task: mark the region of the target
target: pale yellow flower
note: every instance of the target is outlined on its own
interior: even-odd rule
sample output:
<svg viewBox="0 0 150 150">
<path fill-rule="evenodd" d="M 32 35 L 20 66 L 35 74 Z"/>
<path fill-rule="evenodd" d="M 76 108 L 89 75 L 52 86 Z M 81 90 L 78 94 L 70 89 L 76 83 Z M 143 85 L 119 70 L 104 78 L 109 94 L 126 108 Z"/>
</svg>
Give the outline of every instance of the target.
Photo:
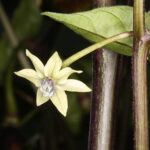
<svg viewBox="0 0 150 150">
<path fill-rule="evenodd" d="M 36 101 L 36 105 L 39 106 L 48 101 L 49 100 L 53 101 L 52 102 L 58 110 L 62 115 L 66 116 L 67 111 L 68 107 L 67 95 L 66 95 L 65 91 L 78 92 L 89 92 L 92 90 L 88 87 L 82 82 L 78 80 L 72 79 L 68 79 L 69 76 L 73 73 L 82 73 L 82 71 L 78 70 L 73 70 L 73 69 L 69 67 L 63 68 L 61 70 L 62 65 L 62 61 L 59 56 L 57 52 L 56 52 L 50 57 L 45 66 L 43 64 L 36 56 L 32 54 L 27 50 L 26 49 L 26 54 L 31 60 L 35 68 L 35 70 L 31 69 L 24 69 L 15 73 L 15 74 L 28 80 L 34 84 L 38 88 L 37 92 Z"/>
</svg>

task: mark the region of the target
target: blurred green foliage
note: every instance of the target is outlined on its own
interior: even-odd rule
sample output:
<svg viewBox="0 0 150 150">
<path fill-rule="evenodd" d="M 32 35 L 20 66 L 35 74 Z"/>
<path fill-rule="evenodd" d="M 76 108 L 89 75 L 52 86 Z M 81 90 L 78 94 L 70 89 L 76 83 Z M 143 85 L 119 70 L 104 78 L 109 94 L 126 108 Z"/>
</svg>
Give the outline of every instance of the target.
<svg viewBox="0 0 150 150">
<path fill-rule="evenodd" d="M 1 0 L 1 3 L 7 14 L 13 30 L 18 42 L 18 46 L 14 47 L 7 34 L 0 19 L 0 102 L 0 149 L 3 150 L 69 150 L 86 150 L 87 148 L 89 123 L 90 103 L 91 94 L 83 93 L 67 93 L 69 106 L 67 118 L 62 117 L 52 104 L 50 101 L 39 107 L 35 107 L 35 103 L 36 95 L 35 91 L 28 81 L 18 77 L 17 77 L 12 73 L 25 67 L 20 62 L 18 55 L 20 51 L 24 52 L 26 48 L 36 55 L 45 63 L 49 57 L 56 49 L 63 59 L 88 46 L 90 43 L 64 26 L 54 21 L 40 15 L 40 12 L 49 11 L 60 12 L 75 12 L 79 10 L 85 10 L 90 9 L 92 5 L 90 0 L 73 0 L 72 3 L 68 0 L 21 0 L 13 1 L 13 6 L 11 0 Z M 128 150 L 133 149 L 132 102 L 131 69 L 130 58 L 124 56 L 122 75 L 117 85 L 120 84 L 119 91 L 119 100 L 116 107 L 117 111 L 117 120 L 116 135 L 117 139 L 115 145 L 115 150 Z M 90 86 L 92 86 L 92 57 L 90 54 L 72 65 L 71 68 L 84 70 L 83 74 L 76 76 L 74 74 L 73 78 L 78 78 Z M 118 0 L 117 4 L 128 4 L 128 2 L 124 0 Z M 148 67 L 148 77 L 150 76 L 149 65 Z M 27 58 L 26 63 L 30 63 Z M 148 78 L 148 83 L 150 83 L 150 78 Z M 150 9 L 147 4 L 147 10 Z M 150 92 L 148 92 L 149 98 L 150 96 Z"/>
<path fill-rule="evenodd" d="M 36 7 L 35 2 L 36 1 L 30 0 L 21 0 L 19 4 L 15 11 L 13 14 L 12 19 L 10 19 L 10 22 L 12 26 L 12 28 L 17 40 L 18 40 L 18 43 L 22 43 L 23 41 L 31 38 L 36 34 L 39 29 L 41 22 L 40 10 Z M 1 59 L 0 68 L 0 83 L 2 82 L 3 78 L 4 70 L 5 72 L 8 66 L 10 62 L 11 63 L 14 58 L 14 54 L 16 53 L 16 50 L 12 43 L 6 34 L 5 35 L 5 32 L 0 41 L 0 61 Z"/>
<path fill-rule="evenodd" d="M 60 25 L 46 19 L 42 19 L 40 14 L 41 10 L 49 9 L 58 10 L 59 8 L 54 1 L 48 2 L 49 1 L 29 0 L 19 0 L 13 3 L 14 8 L 10 8 L 11 1 L 1 1 L 1 4 L 8 18 L 7 18 L 13 31 L 11 38 L 5 30 L 4 26 L 6 25 L 1 20 L 0 33 L 1 33 L 0 38 L 0 86 L 1 90 L 0 97 L 0 109 L 2 113 L 0 115 L 0 141 L 1 149 L 10 149 L 8 150 L 17 149 L 45 149 L 49 149 L 56 150 L 63 149 L 67 150 L 71 149 L 75 150 L 78 149 L 86 149 L 87 145 L 89 114 L 90 95 L 84 94 L 68 93 L 69 105 L 68 116 L 64 119 L 50 102 L 47 103 L 38 108 L 35 107 L 35 97 L 36 99 L 35 89 L 26 81 L 15 76 L 13 72 L 24 67 L 20 61 L 19 55 L 20 51 L 24 52 L 26 48 L 30 49 L 33 53 L 41 58 L 45 63 L 56 48 L 64 59 L 76 51 L 90 44 L 85 40 L 78 36 L 73 34 L 71 31 Z M 91 85 L 91 72 L 88 67 L 82 67 L 88 64 L 91 68 L 90 56 L 84 62 L 80 61 L 72 67 L 84 70 L 86 74 L 86 78 L 81 74 L 81 79 Z M 83 3 L 78 2 L 83 7 L 79 8 L 76 4 L 76 11 L 79 9 L 87 9 L 90 3 L 84 5 Z M 28 59 L 21 60 L 29 64 Z M 61 38 L 68 40 L 65 43 Z M 69 10 L 75 11 L 70 6 Z M 69 47 L 68 43 L 73 43 Z M 84 118 L 86 118 L 86 122 L 83 122 Z M 74 78 L 79 78 L 78 76 L 74 76 Z M 67 36 L 73 37 L 71 39 Z"/>
</svg>

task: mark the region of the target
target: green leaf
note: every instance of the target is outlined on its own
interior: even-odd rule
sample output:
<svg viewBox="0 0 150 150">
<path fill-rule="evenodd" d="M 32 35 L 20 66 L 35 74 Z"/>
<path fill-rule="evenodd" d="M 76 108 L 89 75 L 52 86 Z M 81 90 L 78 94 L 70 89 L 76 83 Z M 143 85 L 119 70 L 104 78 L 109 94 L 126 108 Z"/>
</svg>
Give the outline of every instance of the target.
<svg viewBox="0 0 150 150">
<path fill-rule="evenodd" d="M 89 11 L 70 14 L 55 13 L 51 12 L 45 12 L 41 15 L 45 15 L 53 19 L 62 23 L 71 29 L 75 32 L 81 35 L 88 40 L 92 42 L 98 42 L 117 34 L 124 32 L 131 31 L 133 31 L 133 8 L 128 6 L 117 6 L 113 7 L 106 7 L 94 9 Z M 129 38 L 123 39 L 105 46 L 103 47 L 115 52 L 129 56 L 133 55 L 132 54 L 132 48 L 133 38 Z M 149 31 L 150 29 L 150 15 L 146 14 L 146 24 Z"/>
</svg>

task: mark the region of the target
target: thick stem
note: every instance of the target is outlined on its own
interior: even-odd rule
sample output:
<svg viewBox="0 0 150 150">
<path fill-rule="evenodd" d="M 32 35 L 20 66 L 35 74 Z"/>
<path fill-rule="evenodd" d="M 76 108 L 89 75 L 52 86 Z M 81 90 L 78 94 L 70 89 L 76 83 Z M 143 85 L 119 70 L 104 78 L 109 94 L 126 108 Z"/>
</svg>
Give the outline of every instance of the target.
<svg viewBox="0 0 150 150">
<path fill-rule="evenodd" d="M 98 145 L 99 137 L 98 139 L 99 131 L 100 114 L 100 108 L 101 100 L 100 102 L 101 95 L 96 93 L 99 93 L 102 89 L 102 83 L 101 76 L 100 76 L 102 73 L 102 64 L 100 60 L 102 59 L 102 50 L 100 49 L 98 49 L 94 55 L 93 62 L 93 91 L 92 95 L 91 110 L 90 120 L 89 137 L 88 146 L 88 150 L 98 150 Z M 94 82 L 95 81 L 97 82 Z"/>
<path fill-rule="evenodd" d="M 134 34 L 133 53 L 132 61 L 133 63 L 132 67 L 133 81 L 133 90 L 134 106 L 134 110 L 135 130 L 135 150 L 148 150 L 149 148 L 148 135 L 148 120 L 147 101 L 147 76 L 146 78 L 147 72 L 147 64 L 146 66 L 147 60 L 147 53 L 149 45 L 148 45 L 150 41 L 150 37 L 147 35 L 145 26 L 144 7 L 144 0 L 135 0 L 134 5 Z"/>
<path fill-rule="evenodd" d="M 133 61 L 133 86 L 134 106 L 134 110 L 135 128 L 135 149 L 138 150 L 147 150 L 149 149 L 148 134 L 148 119 L 147 100 L 147 60 L 147 53 L 148 49 L 146 45 L 142 43 L 144 42 L 142 41 L 137 41 L 135 40 L 134 46 Z"/>
<path fill-rule="evenodd" d="M 113 109 L 114 99 L 113 101 L 114 95 L 114 84 L 116 72 L 117 59 L 117 55 L 113 53 L 109 53 L 105 49 L 102 53 L 102 51 L 97 51 L 97 55 L 96 55 L 93 63 L 94 67 L 93 86 L 92 108 L 91 115 L 90 137 L 89 138 L 89 150 L 108 150 L 112 149 L 113 139 L 111 139 L 112 131 L 111 132 L 112 126 Z"/>
<path fill-rule="evenodd" d="M 114 96 L 114 90 L 116 74 L 117 58 L 117 54 L 113 52 L 107 50 L 102 49 L 98 49 L 93 55 L 93 91 L 91 109 L 91 118 L 90 122 L 89 139 L 89 150 L 108 150 L 113 149 L 113 140 L 112 136 L 113 120 L 113 116 Z M 96 7 L 105 6 L 111 5 L 113 1 L 111 0 L 94 0 L 94 3 Z"/>
</svg>

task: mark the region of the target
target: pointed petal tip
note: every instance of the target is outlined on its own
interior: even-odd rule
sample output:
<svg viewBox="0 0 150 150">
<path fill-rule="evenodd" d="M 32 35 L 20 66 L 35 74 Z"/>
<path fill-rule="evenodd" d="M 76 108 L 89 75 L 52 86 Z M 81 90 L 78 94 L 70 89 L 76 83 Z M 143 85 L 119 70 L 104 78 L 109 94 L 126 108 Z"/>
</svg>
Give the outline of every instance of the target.
<svg viewBox="0 0 150 150">
<path fill-rule="evenodd" d="M 42 104 L 37 103 L 37 102 L 36 100 L 36 106 L 38 107 Z"/>
<path fill-rule="evenodd" d="M 26 56 L 31 57 L 32 57 L 33 54 L 27 49 L 25 50 L 26 52 Z"/>
<path fill-rule="evenodd" d="M 55 50 L 54 55 L 60 56 L 59 55 L 57 51 L 56 52 Z"/>
<path fill-rule="evenodd" d="M 16 72 L 13 73 L 18 76 L 18 73 Z"/>
<path fill-rule="evenodd" d="M 49 58 L 53 57 L 58 58 L 56 57 L 60 58 L 58 51 L 54 51 L 56 52 L 53 52 L 52 56 Z"/>
<path fill-rule="evenodd" d="M 91 92 L 93 90 L 87 86 L 82 89 L 84 91 L 78 91 L 81 92 Z"/>
<path fill-rule="evenodd" d="M 58 89 L 54 92 L 56 92 L 54 96 L 50 98 L 52 99 L 51 100 L 54 105 L 59 112 L 65 117 L 66 117 L 68 108 L 68 102 L 66 93 L 61 89 Z"/>
<path fill-rule="evenodd" d="M 61 84 L 62 89 L 66 91 L 77 92 L 90 92 L 91 90 L 88 86 L 81 81 L 80 80 L 72 79 L 68 79 L 62 86 Z"/>
<path fill-rule="evenodd" d="M 67 113 L 65 113 L 61 114 L 65 117 L 67 116 Z"/>
<path fill-rule="evenodd" d="M 63 116 L 64 117 L 68 116 L 67 115 L 67 111 L 63 110 L 61 111 L 59 111 Z"/>
<path fill-rule="evenodd" d="M 79 74 L 84 72 L 81 70 L 77 70 L 76 73 L 80 73 Z"/>
<path fill-rule="evenodd" d="M 63 108 L 59 109 L 58 108 L 55 104 L 55 106 L 60 113 L 65 117 L 67 116 L 67 114 L 68 106 L 67 108 L 61 107 Z"/>
<path fill-rule="evenodd" d="M 44 72 L 43 74 L 44 68 L 44 66 L 40 59 L 29 51 L 30 50 L 26 49 L 26 56 L 29 57 L 29 58 L 31 61 L 36 71 L 42 76 L 43 76 Z"/>
<path fill-rule="evenodd" d="M 92 90 L 92 88 L 91 90 L 88 86 L 87 92 L 91 92 Z"/>
<path fill-rule="evenodd" d="M 27 49 L 26 50 L 26 56 L 28 56 L 31 60 L 30 56 L 31 58 L 33 54 Z"/>
<path fill-rule="evenodd" d="M 26 52 L 27 57 L 30 53 L 31 52 L 27 49 L 25 50 Z"/>
<path fill-rule="evenodd" d="M 20 76 L 20 73 L 18 73 L 22 70 L 14 72 L 15 75 Z"/>
<path fill-rule="evenodd" d="M 20 77 L 24 77 L 21 75 L 23 74 L 19 72 L 21 71 L 16 71 L 18 72 L 14 72 L 14 74 Z"/>
<path fill-rule="evenodd" d="M 41 83 L 41 79 L 38 75 L 36 71 L 35 73 L 35 70 L 31 69 L 22 69 L 22 70 L 15 72 L 14 73 L 18 76 L 26 79 L 31 82 L 36 86 L 39 87 L 40 83 Z"/>
<path fill-rule="evenodd" d="M 45 66 L 44 69 L 45 76 L 55 76 L 56 73 L 59 72 L 60 68 L 61 70 L 62 65 L 62 61 L 57 51 L 55 51 L 51 57 L 50 57 Z"/>
<path fill-rule="evenodd" d="M 38 107 L 44 104 L 45 103 L 39 103 L 36 99 L 36 106 Z"/>
<path fill-rule="evenodd" d="M 14 72 L 14 74 L 17 74 L 17 72 Z"/>
</svg>

